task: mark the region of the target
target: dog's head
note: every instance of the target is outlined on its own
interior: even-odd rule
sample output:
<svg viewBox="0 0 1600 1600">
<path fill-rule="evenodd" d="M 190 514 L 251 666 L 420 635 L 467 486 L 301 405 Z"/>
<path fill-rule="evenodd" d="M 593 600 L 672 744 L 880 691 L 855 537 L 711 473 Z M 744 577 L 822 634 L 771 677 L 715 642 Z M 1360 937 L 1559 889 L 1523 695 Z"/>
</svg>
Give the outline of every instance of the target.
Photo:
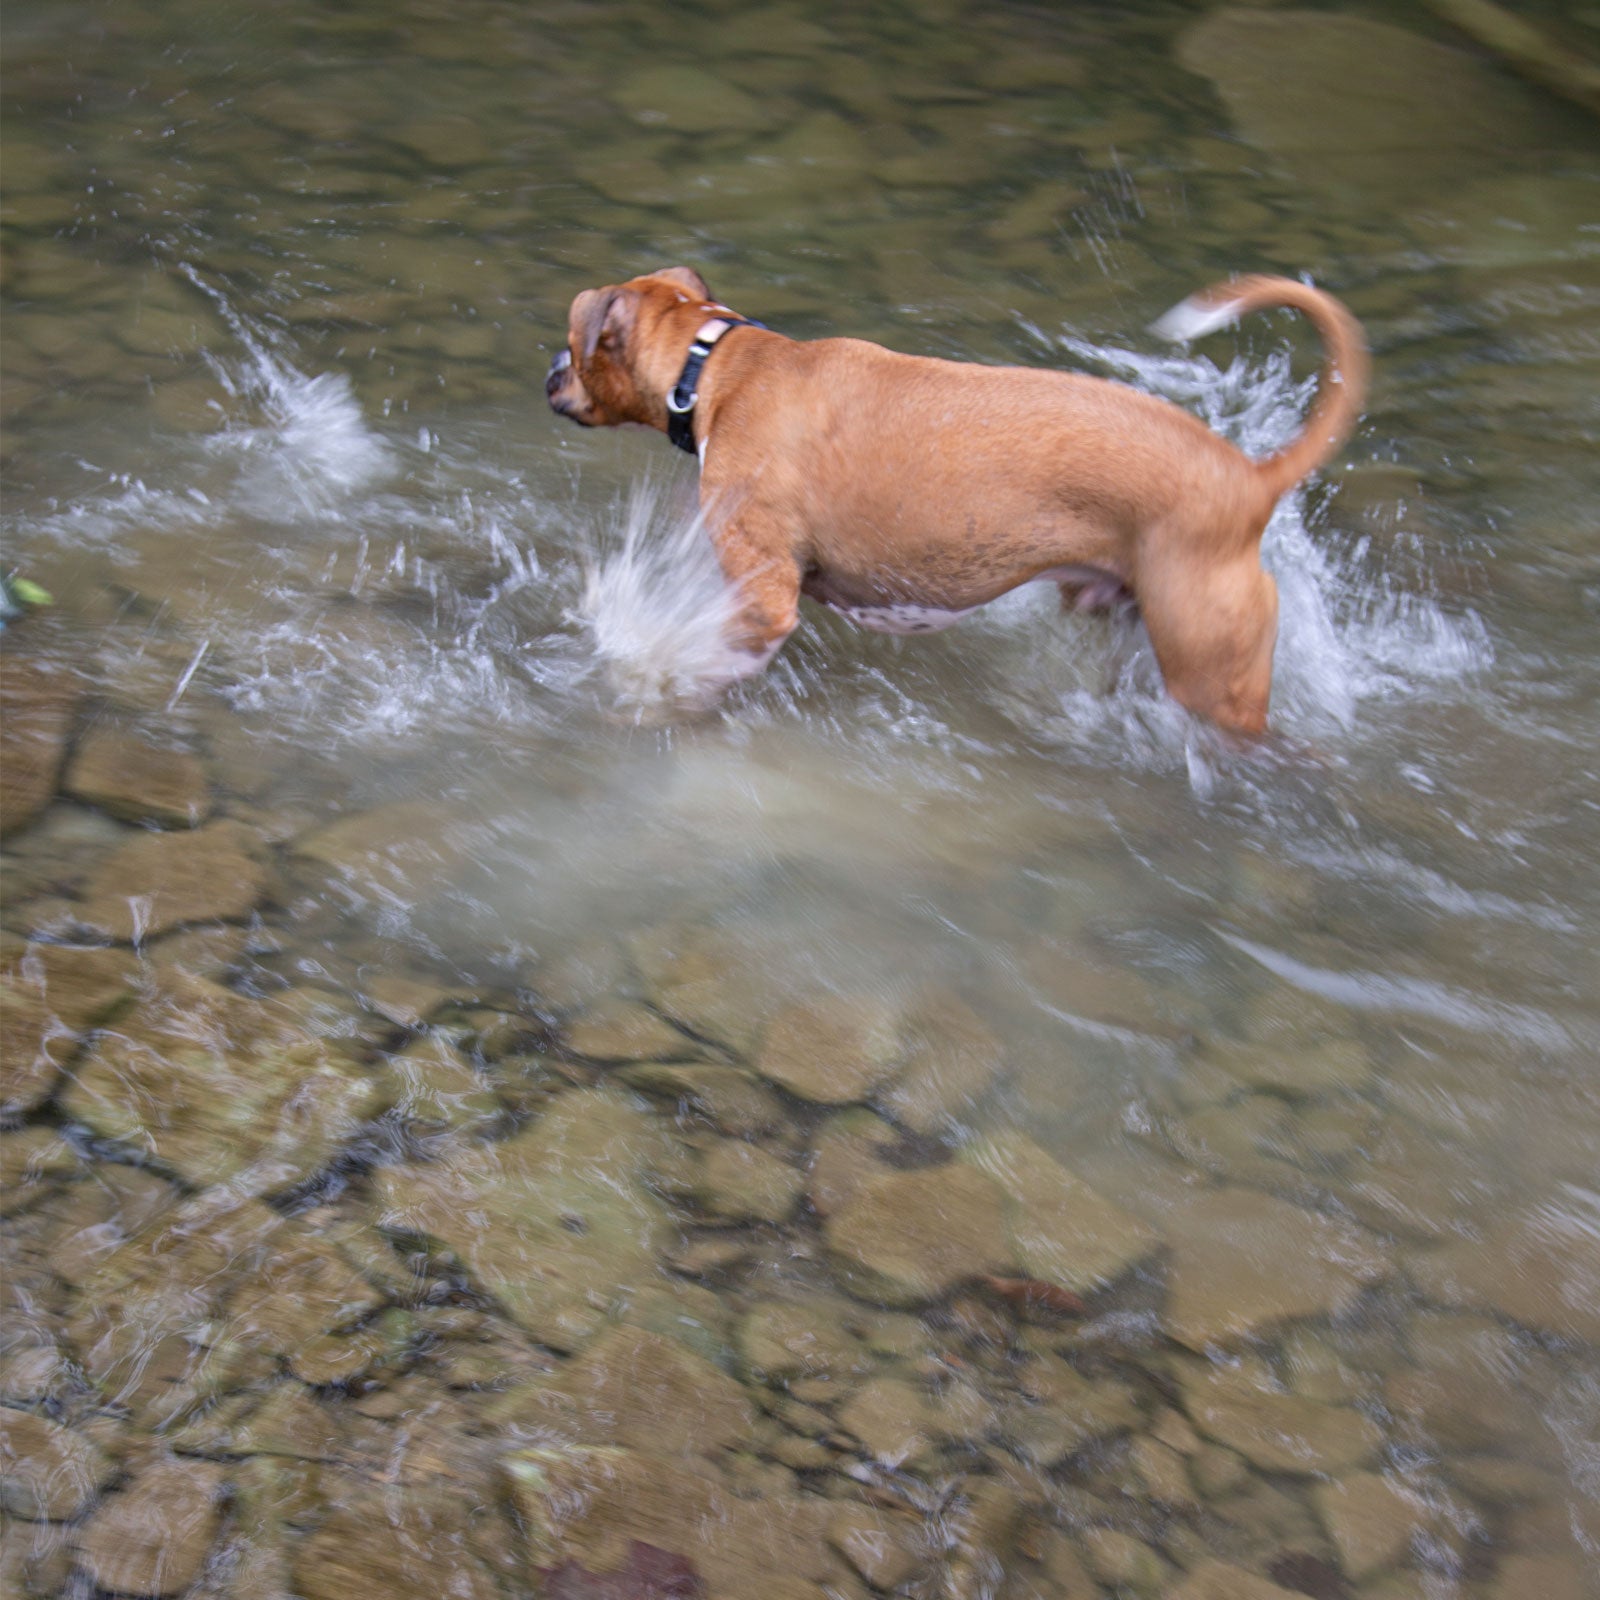
<svg viewBox="0 0 1600 1600">
<path fill-rule="evenodd" d="M 545 384 L 552 409 L 587 427 L 636 422 L 661 428 L 666 425 L 665 397 L 678 380 L 687 347 L 699 325 L 719 310 L 700 274 L 687 267 L 669 267 L 631 280 L 624 284 L 583 291 L 572 301 L 566 347 L 555 355 Z"/>
</svg>

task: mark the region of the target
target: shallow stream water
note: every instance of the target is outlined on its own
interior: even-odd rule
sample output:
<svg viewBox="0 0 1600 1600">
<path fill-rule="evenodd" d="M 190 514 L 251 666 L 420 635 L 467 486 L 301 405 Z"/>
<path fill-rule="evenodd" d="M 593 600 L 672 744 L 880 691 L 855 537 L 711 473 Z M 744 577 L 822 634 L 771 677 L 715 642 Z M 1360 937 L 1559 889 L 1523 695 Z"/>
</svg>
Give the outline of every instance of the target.
<svg viewBox="0 0 1600 1600">
<path fill-rule="evenodd" d="M 1596 753 L 1600 746 L 1600 123 L 1411 6 L 625 5 L 64 5 L 7 7 L 1 353 L 4 565 L 50 593 L 0 637 L 5 696 L 2 1422 L 6 1593 L 246 1596 L 1204 1596 L 1507 1600 L 1600 1596 L 1600 1119 Z M 849 333 L 918 354 L 1087 370 L 1167 396 L 1257 455 L 1291 437 L 1310 397 L 1316 350 L 1304 324 L 1266 317 L 1177 353 L 1144 330 L 1173 301 L 1238 269 L 1304 274 L 1343 297 L 1369 329 L 1377 373 L 1363 425 L 1332 467 L 1277 508 L 1263 551 L 1284 597 L 1270 742 L 1243 754 L 1170 705 L 1136 625 L 1060 614 L 1052 591 L 1022 591 L 936 638 L 885 639 L 813 607 L 768 673 L 697 713 L 670 703 L 712 660 L 725 597 L 694 512 L 694 465 L 653 432 L 581 432 L 548 412 L 542 379 L 576 291 L 680 261 L 737 310 L 800 338 Z M 1600 55 L 1600 14 L 1547 4 L 1530 12 L 1572 55 Z"/>
</svg>

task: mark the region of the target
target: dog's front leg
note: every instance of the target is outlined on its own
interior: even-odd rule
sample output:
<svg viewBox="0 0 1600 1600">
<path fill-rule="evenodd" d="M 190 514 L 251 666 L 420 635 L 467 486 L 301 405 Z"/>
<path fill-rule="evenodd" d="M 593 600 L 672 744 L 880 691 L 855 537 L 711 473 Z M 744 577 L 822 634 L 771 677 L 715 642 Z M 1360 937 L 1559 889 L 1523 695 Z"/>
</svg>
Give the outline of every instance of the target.
<svg viewBox="0 0 1600 1600">
<path fill-rule="evenodd" d="M 734 676 L 744 678 L 762 673 L 799 621 L 800 568 L 786 542 L 779 539 L 762 537 L 759 523 L 745 516 L 723 524 L 714 534 L 714 544 L 723 575 L 736 592 L 737 611 L 727 628 L 726 638 L 733 655 Z"/>
</svg>

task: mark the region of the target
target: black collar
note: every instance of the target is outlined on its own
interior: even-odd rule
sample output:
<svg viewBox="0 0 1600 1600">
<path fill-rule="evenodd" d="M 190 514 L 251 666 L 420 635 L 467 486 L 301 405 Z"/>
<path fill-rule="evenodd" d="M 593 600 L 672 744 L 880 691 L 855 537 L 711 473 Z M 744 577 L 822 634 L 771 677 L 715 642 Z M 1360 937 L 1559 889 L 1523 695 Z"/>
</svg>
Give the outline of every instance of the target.
<svg viewBox="0 0 1600 1600">
<path fill-rule="evenodd" d="M 674 445 L 692 454 L 697 454 L 693 422 L 701 371 L 717 343 L 733 328 L 743 326 L 766 328 L 764 323 L 729 313 L 718 313 L 701 326 L 689 348 L 687 357 L 676 386 L 666 397 L 669 438 Z"/>
</svg>

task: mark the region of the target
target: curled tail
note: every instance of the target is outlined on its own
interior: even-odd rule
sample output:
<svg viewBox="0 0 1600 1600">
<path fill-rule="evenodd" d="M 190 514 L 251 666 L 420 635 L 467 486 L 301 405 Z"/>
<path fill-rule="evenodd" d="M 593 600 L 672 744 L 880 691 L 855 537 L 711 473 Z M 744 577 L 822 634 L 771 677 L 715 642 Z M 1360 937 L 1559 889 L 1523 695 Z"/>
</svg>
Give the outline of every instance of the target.
<svg viewBox="0 0 1600 1600">
<path fill-rule="evenodd" d="M 1152 326 L 1162 337 L 1186 343 L 1229 325 L 1250 312 L 1281 306 L 1292 307 L 1306 316 L 1317 329 L 1325 350 L 1315 399 L 1302 431 L 1287 447 L 1254 464 L 1274 499 L 1324 463 L 1348 439 L 1365 402 L 1371 363 L 1360 323 L 1339 301 L 1325 292 L 1291 279 L 1250 274 L 1211 286 L 1179 303 Z"/>
</svg>

